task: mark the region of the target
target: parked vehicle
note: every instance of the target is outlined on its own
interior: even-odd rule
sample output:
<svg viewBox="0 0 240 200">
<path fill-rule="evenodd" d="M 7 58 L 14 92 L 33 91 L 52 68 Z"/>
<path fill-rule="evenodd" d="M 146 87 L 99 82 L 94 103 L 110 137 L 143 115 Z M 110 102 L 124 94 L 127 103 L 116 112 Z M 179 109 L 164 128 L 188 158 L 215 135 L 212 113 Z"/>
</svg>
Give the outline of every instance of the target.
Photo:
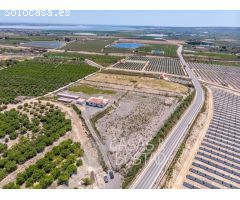
<svg viewBox="0 0 240 200">
<path fill-rule="evenodd" d="M 114 179 L 114 174 L 111 170 L 109 173 L 110 179 Z"/>
<path fill-rule="evenodd" d="M 109 181 L 107 176 L 104 176 L 104 182 L 106 183 L 110 182 Z"/>
</svg>

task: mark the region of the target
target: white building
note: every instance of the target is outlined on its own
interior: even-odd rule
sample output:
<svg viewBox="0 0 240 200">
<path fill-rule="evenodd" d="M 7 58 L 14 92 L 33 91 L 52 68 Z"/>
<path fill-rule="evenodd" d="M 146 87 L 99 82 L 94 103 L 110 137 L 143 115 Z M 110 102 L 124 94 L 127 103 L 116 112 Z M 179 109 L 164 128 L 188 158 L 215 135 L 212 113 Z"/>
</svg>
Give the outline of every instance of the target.
<svg viewBox="0 0 240 200">
<path fill-rule="evenodd" d="M 106 106 L 107 105 L 109 101 L 108 99 L 104 99 L 103 97 L 97 97 L 99 98 L 95 97 L 92 97 L 90 98 L 86 101 L 86 103 L 89 107 L 90 106 L 102 108 Z"/>
<path fill-rule="evenodd" d="M 80 99 L 76 100 L 76 103 L 81 105 L 85 104 L 86 100 L 82 98 L 78 98 Z"/>
<path fill-rule="evenodd" d="M 72 103 L 73 100 L 68 98 L 67 98 L 62 97 L 58 98 L 58 102 L 59 101 L 66 103 Z"/>
<path fill-rule="evenodd" d="M 71 99 L 77 100 L 79 97 L 79 96 L 67 93 L 61 92 L 60 92 L 56 95 L 59 97 L 61 97 Z"/>
</svg>

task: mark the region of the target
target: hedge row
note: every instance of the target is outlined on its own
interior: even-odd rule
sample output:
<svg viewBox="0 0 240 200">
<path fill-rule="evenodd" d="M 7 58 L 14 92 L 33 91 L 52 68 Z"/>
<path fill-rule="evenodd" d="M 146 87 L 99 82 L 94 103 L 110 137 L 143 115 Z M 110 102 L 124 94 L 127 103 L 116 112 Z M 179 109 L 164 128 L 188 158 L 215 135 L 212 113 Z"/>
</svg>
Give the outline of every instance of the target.
<svg viewBox="0 0 240 200">
<path fill-rule="evenodd" d="M 45 147 L 53 144 L 53 142 L 57 140 L 67 132 L 71 130 L 71 122 L 69 119 L 65 119 L 65 114 L 58 110 L 53 110 L 55 111 L 50 112 L 45 116 L 41 116 L 40 120 L 43 126 L 43 128 L 34 139 L 31 140 L 26 137 L 22 136 L 19 140 L 19 142 L 9 149 L 5 148 L 2 152 L 2 156 L 0 158 L 0 181 L 6 177 L 9 174 L 16 170 L 18 165 L 24 164 L 28 160 L 34 157 L 39 153 L 44 151 Z"/>
<path fill-rule="evenodd" d="M 2 188 L 7 189 L 13 189 L 20 188 L 23 184 L 26 188 L 43 189 L 48 188 L 53 182 L 57 180 L 58 185 L 67 184 L 69 179 L 73 174 L 77 172 L 77 167 L 82 165 L 82 161 L 80 157 L 82 157 L 84 152 L 81 147 L 80 143 L 73 143 L 73 141 L 69 139 L 64 141 L 59 145 L 55 147 L 49 152 L 41 159 L 37 161 L 35 165 L 31 165 L 23 172 L 17 174 L 16 181 L 9 183 Z"/>
</svg>

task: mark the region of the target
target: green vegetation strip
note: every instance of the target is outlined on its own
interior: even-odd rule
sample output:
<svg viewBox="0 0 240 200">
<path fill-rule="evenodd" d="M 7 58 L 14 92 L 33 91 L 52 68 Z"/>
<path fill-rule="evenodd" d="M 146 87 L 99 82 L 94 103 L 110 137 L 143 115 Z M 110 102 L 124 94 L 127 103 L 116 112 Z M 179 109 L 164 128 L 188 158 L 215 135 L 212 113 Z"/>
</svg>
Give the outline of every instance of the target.
<svg viewBox="0 0 240 200">
<path fill-rule="evenodd" d="M 85 40 L 77 41 L 69 43 L 61 49 L 73 51 L 79 51 L 96 52 L 102 52 L 102 51 L 105 47 L 106 46 L 111 44 L 115 39 L 95 39 L 91 40 Z"/>
<path fill-rule="evenodd" d="M 164 53 L 159 55 L 162 55 L 172 57 L 177 57 L 177 46 L 175 45 L 169 45 L 153 44 L 150 44 L 137 48 L 138 53 L 139 52 L 150 53 L 157 54 L 162 51 Z"/>
<path fill-rule="evenodd" d="M 97 69 L 88 65 L 84 64 L 66 64 L 47 62 L 42 62 L 35 60 L 20 62 L 13 66 L 5 69 L 1 70 L 0 77 L 0 104 L 16 103 L 15 98 L 18 96 L 40 96 L 57 89 L 71 82 L 73 82 L 83 77 L 96 71 Z"/>
<path fill-rule="evenodd" d="M 82 165 L 82 161 L 80 157 L 82 157 L 84 153 L 83 149 L 81 149 L 80 143 L 73 143 L 73 141 L 69 139 L 64 141 L 59 145 L 55 147 L 49 152 L 45 154 L 44 158 L 38 160 L 35 164 L 31 165 L 23 172 L 17 174 L 16 181 L 8 183 L 8 184 L 2 187 L 5 189 L 17 189 L 24 185 L 26 188 L 43 189 L 48 188 L 53 182 L 57 180 L 58 185 L 68 184 L 68 180 L 73 174 L 77 172 L 77 167 Z"/>
<path fill-rule="evenodd" d="M 77 85 L 69 87 L 69 91 L 76 92 L 80 92 L 91 95 L 94 94 L 114 94 L 115 92 L 111 90 L 107 90 L 101 89 L 94 87 L 86 85 Z"/>
<path fill-rule="evenodd" d="M 81 120 L 82 117 L 82 114 L 80 109 L 74 104 L 71 104 L 71 105 L 73 109 L 78 115 L 78 116 Z"/>
<path fill-rule="evenodd" d="M 44 53 L 45 57 L 55 59 L 53 58 L 63 59 L 67 59 L 80 60 L 84 61 L 82 60 L 88 59 L 94 61 L 94 62 L 103 66 L 108 66 L 115 63 L 124 58 L 124 57 L 117 56 L 101 55 L 93 55 L 83 54 L 75 53 L 65 52 L 63 53 L 49 53 L 45 54 Z"/>
<path fill-rule="evenodd" d="M 132 182 L 139 171 L 143 168 L 145 164 L 149 159 L 153 152 L 155 152 L 161 142 L 166 138 L 168 134 L 179 120 L 185 111 L 189 106 L 194 98 L 196 92 L 192 92 L 186 97 L 171 115 L 166 121 L 164 125 L 151 140 L 148 144 L 149 147 L 151 147 L 151 148 L 147 148 L 137 160 L 137 161 L 128 171 L 124 179 L 122 186 L 122 188 L 127 188 L 131 182 Z"/>
</svg>

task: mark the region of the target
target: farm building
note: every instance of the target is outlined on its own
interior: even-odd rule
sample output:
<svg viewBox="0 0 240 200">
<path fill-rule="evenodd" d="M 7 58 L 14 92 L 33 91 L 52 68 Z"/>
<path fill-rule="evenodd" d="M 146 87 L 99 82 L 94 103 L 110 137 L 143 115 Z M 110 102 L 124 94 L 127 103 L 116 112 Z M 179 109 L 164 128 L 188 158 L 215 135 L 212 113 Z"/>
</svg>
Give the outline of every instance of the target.
<svg viewBox="0 0 240 200">
<path fill-rule="evenodd" d="M 101 108 L 105 107 L 108 103 L 109 100 L 108 99 L 104 99 L 101 97 L 95 98 L 97 97 L 93 97 L 89 98 L 86 102 L 86 103 L 88 106 L 92 106 Z"/>
<path fill-rule="evenodd" d="M 76 103 L 82 105 L 86 102 L 86 100 L 81 98 L 80 97 L 77 101 L 76 99 Z"/>
<path fill-rule="evenodd" d="M 69 99 L 76 100 L 80 97 L 79 96 L 71 94 L 61 92 L 56 95 L 61 98 L 65 98 Z"/>
<path fill-rule="evenodd" d="M 58 102 L 59 101 L 66 103 L 70 103 L 74 100 L 67 98 L 62 97 L 58 98 Z"/>
</svg>

